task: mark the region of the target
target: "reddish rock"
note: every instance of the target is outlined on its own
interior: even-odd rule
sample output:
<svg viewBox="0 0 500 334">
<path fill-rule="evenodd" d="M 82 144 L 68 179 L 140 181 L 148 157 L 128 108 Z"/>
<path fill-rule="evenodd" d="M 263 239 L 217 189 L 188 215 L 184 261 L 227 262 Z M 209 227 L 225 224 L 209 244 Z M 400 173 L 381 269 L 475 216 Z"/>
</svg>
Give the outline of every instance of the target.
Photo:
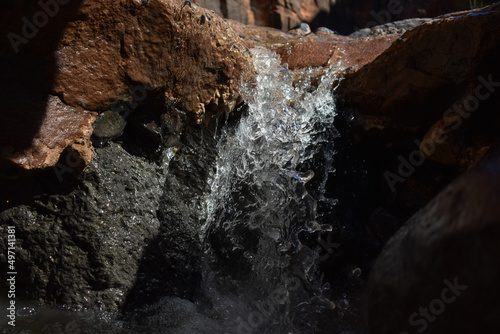
<svg viewBox="0 0 500 334">
<path fill-rule="evenodd" d="M 341 62 L 346 66 L 362 66 L 372 61 L 392 44 L 399 36 L 395 35 L 365 39 L 353 39 L 339 35 L 327 33 L 321 33 L 319 34 L 312 34 L 280 47 L 276 51 L 282 57 L 282 61 L 288 64 L 291 69 L 300 68 L 310 66 L 314 67 L 319 66 L 325 66 L 334 62 Z"/>
<path fill-rule="evenodd" d="M 300 29 L 295 29 L 288 32 L 283 32 L 277 29 L 252 25 L 244 25 L 235 21 L 228 21 L 233 28 L 243 39 L 249 47 L 263 46 L 276 52 L 280 55 L 282 62 L 288 64 L 289 69 L 295 69 L 307 67 L 323 67 L 334 62 L 341 62 L 346 66 L 362 66 L 372 61 L 390 46 L 402 34 L 392 34 L 380 36 L 373 36 L 369 38 L 355 39 L 333 33 L 319 30 L 313 33 L 307 33 Z"/>
<path fill-rule="evenodd" d="M 17 166 L 26 169 L 38 169 L 53 166 L 64 148 L 75 142 L 87 141 L 91 133 L 89 126 L 95 116 L 90 111 L 102 112 L 116 101 L 143 102 L 152 96 L 144 96 L 138 101 L 134 95 L 137 89 L 159 95 L 187 113 L 192 122 L 201 123 L 205 117 L 205 112 L 217 113 L 230 111 L 239 98 L 237 91 L 249 55 L 244 44 L 227 23 L 218 16 L 189 2 L 160 0 L 140 1 L 118 1 L 103 2 L 84 0 L 58 6 L 53 18 L 39 28 L 36 34 L 27 39 L 25 24 L 44 10 L 39 4 L 25 0 L 12 4 L 8 3 L 0 5 L 4 19 L 0 32 L 11 39 L 3 39 L 0 59 L 12 73 L 2 78 L 0 84 L 8 89 L 3 91 L 8 102 L 3 113 L 2 146 L 6 147 L 1 157 L 0 167 Z M 21 80 L 18 88 L 12 88 L 12 79 Z M 19 133 L 27 128 L 24 135 L 19 138 Z"/>
<path fill-rule="evenodd" d="M 462 89 L 472 77 L 477 77 L 486 66 L 491 64 L 493 53 L 500 42 L 500 36 L 494 33 L 498 28 L 500 15 L 497 6 L 481 11 L 445 16 L 423 24 L 407 32 L 383 54 L 368 65 L 347 76 L 337 92 L 350 102 L 351 106 L 360 108 L 370 114 L 388 115 L 403 122 L 413 122 L 426 116 L 429 111 L 429 106 L 424 104 L 432 101 L 431 96 L 439 96 L 444 105 L 452 101 L 453 90 Z"/>
<path fill-rule="evenodd" d="M 92 146 L 89 139 L 92 133 L 92 124 L 97 114 L 84 109 L 79 106 L 73 107 L 62 102 L 58 96 L 52 95 L 47 95 L 27 89 L 19 83 L 13 72 L 7 68 L 1 66 L 3 78 L 11 84 L 0 89 L 0 98 L 3 102 L 0 126 L 0 145 L 2 149 L 0 153 L 0 169 L 20 168 L 22 170 L 37 170 L 53 166 L 57 163 L 61 154 L 65 148 L 70 147 L 77 152 L 80 158 L 85 164 L 89 163 L 92 157 Z"/>
<path fill-rule="evenodd" d="M 469 130 L 476 123 L 488 117 L 494 118 L 493 110 L 498 103 L 498 94 L 495 82 L 500 82 L 500 70 L 497 59 L 499 54 L 500 36 L 496 32 L 500 26 L 500 5 L 494 5 L 484 9 L 447 15 L 423 24 L 407 32 L 375 60 L 355 71 L 350 71 L 345 77 L 336 91 L 346 102 L 346 106 L 356 116 L 353 124 L 365 128 L 374 128 L 363 121 L 374 122 L 374 117 L 378 119 L 376 128 L 385 123 L 384 127 L 412 129 L 415 137 L 419 132 L 429 132 L 423 141 L 427 146 L 432 145 L 431 150 L 421 145 L 421 152 L 427 158 L 444 164 L 455 165 L 468 159 L 467 166 L 471 166 L 476 162 L 464 157 L 467 153 L 467 147 L 477 147 L 479 151 L 486 146 L 470 141 L 471 134 Z M 476 135 L 482 132 L 494 133 L 496 128 L 484 127 L 482 131 L 477 125 L 472 132 Z M 488 98 L 481 100 L 475 97 L 478 85 L 482 95 L 488 93 Z M 488 91 L 484 82 L 493 81 L 492 91 Z M 436 140 L 435 135 L 446 135 L 446 141 Z M 478 106 L 470 107 L 478 101 Z M 473 153 L 478 158 L 482 155 Z"/>
</svg>

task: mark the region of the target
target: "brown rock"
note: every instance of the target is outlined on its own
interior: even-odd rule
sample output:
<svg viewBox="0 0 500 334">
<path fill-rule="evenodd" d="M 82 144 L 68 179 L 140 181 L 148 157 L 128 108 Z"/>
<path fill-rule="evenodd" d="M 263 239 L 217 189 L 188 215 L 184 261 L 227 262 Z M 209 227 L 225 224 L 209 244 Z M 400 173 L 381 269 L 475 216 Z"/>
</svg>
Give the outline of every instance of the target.
<svg viewBox="0 0 500 334">
<path fill-rule="evenodd" d="M 114 1 L 106 3 L 91 1 L 83 1 L 78 14 L 86 16 L 86 20 L 82 20 L 70 25 L 61 38 L 58 50 L 46 56 L 54 58 L 58 66 L 55 75 L 54 92 L 62 95 L 65 102 L 71 105 L 78 105 L 93 110 L 101 110 L 120 97 L 126 97 L 134 86 L 139 85 L 164 92 L 166 98 L 178 102 L 178 107 L 194 114 L 196 121 L 202 121 L 205 106 L 211 103 L 217 105 L 229 105 L 236 100 L 240 74 L 247 56 L 239 38 L 232 32 L 230 27 L 219 17 L 191 3 L 184 5 L 180 2 L 153 0 L 143 4 L 132 1 Z"/>
<path fill-rule="evenodd" d="M 287 32 L 285 32 L 272 28 L 249 25 L 244 25 L 235 21 L 228 21 L 233 28 L 243 39 L 246 44 L 250 47 L 262 46 L 270 49 L 278 53 L 282 59 L 282 63 L 287 63 L 290 70 L 294 69 L 308 67 L 323 67 L 334 62 L 341 62 L 346 66 L 361 66 L 371 62 L 391 45 L 396 39 L 400 37 L 400 34 L 392 34 L 381 36 L 375 36 L 368 38 L 357 39 L 319 30 L 313 33 L 307 33 L 298 29 Z"/>
<path fill-rule="evenodd" d="M 227 23 L 218 16 L 189 2 L 159 0 L 143 1 L 118 1 L 100 2 L 88 0 L 76 1 L 66 5 L 60 5 L 48 24 L 41 26 L 33 36 L 23 40 L 26 30 L 24 24 L 44 9 L 26 0 L 14 4 L 2 4 L 7 13 L 0 32 L 17 36 L 22 40 L 3 41 L 1 56 L 10 73 L 2 78 L 0 85 L 9 89 L 3 91 L 8 102 L 0 123 L 4 125 L 2 143 L 5 148 L 0 163 L 0 167 L 17 166 L 27 169 L 39 169 L 54 165 L 63 149 L 74 142 L 85 141 L 91 135 L 90 124 L 95 116 L 89 111 L 104 111 L 115 101 L 134 101 L 134 90 L 138 88 L 161 95 L 187 113 L 192 122 L 201 123 L 205 117 L 205 112 L 217 113 L 230 111 L 239 99 L 237 91 L 249 54 L 244 44 Z M 20 81 L 16 89 L 8 88 L 18 77 Z M 140 103 L 152 96 L 142 97 Z M 30 129 L 20 135 L 22 128 Z"/>
<path fill-rule="evenodd" d="M 482 163 L 453 182 L 425 207 L 414 215 L 388 243 L 377 260 L 371 272 L 366 292 L 364 333 L 401 333 L 405 332 L 446 333 L 498 333 L 500 329 L 497 319 L 500 314 L 498 303 L 500 294 L 496 286 L 500 278 L 500 199 L 498 195 L 500 191 L 500 152 L 496 146 Z"/>
<path fill-rule="evenodd" d="M 348 103 L 351 108 L 361 110 L 367 114 L 388 116 L 402 124 L 418 124 L 428 117 L 435 117 L 456 99 L 463 97 L 464 88 L 481 75 L 487 76 L 489 70 L 498 71 L 498 62 L 494 59 L 500 43 L 500 36 L 494 32 L 499 28 L 500 17 L 499 4 L 481 10 L 445 16 L 423 24 L 407 32 L 374 61 L 356 71 L 352 72 L 345 77 L 337 91 Z"/>
<path fill-rule="evenodd" d="M 288 64 L 291 69 L 310 66 L 314 67 L 321 66 L 326 66 L 330 63 L 337 62 L 341 62 L 346 66 L 361 66 L 369 63 L 389 47 L 399 36 L 395 35 L 365 39 L 353 39 L 339 35 L 326 33 L 320 34 L 312 34 L 280 47 L 276 51 L 282 57 L 282 61 Z"/>
<path fill-rule="evenodd" d="M 4 170 L 15 167 L 26 171 L 46 168 L 54 165 L 58 162 L 59 157 L 66 147 L 74 147 L 82 160 L 88 164 L 92 156 L 92 146 L 89 139 L 92 133 L 92 124 L 97 114 L 77 106 L 73 107 L 62 102 L 58 96 L 46 95 L 28 90 L 18 83 L 16 78 L 10 75 L 8 70 L 3 68 L 6 79 L 10 81 L 10 86 L 3 87 L 0 91 L 0 98 L 3 104 L 0 126 L 0 145 L 2 149 L 0 153 L 0 168 Z"/>
</svg>

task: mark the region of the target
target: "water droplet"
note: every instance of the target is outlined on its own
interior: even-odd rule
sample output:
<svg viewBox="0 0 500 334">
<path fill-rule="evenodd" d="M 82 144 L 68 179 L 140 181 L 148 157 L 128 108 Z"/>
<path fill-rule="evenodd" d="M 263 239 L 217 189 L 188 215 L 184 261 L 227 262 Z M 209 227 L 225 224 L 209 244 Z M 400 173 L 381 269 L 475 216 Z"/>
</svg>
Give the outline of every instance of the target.
<svg viewBox="0 0 500 334">
<path fill-rule="evenodd" d="M 361 277 L 359 276 L 363 273 L 362 272 L 360 268 L 355 268 L 354 270 L 353 268 L 352 275 L 354 277 Z"/>
<path fill-rule="evenodd" d="M 345 299 L 341 299 L 338 303 L 339 304 L 337 304 L 340 309 L 344 309 L 344 310 L 348 308 L 349 307 L 349 303 L 348 299 L 344 298 Z"/>
<path fill-rule="evenodd" d="M 21 317 L 28 317 L 36 315 L 36 313 L 37 313 L 35 309 L 31 307 L 23 307 L 17 310 L 17 315 Z"/>
</svg>

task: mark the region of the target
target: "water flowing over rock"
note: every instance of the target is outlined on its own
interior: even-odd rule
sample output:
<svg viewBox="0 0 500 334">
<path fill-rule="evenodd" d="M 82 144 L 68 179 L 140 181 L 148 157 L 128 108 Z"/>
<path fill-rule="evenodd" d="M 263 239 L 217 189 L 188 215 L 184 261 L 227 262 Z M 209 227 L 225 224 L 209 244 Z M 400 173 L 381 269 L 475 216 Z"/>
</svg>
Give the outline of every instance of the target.
<svg viewBox="0 0 500 334">
<path fill-rule="evenodd" d="M 16 244 L 18 326 L 5 333 L 71 333 L 76 332 L 130 334 L 142 333 L 351 333 L 359 329 L 362 291 L 375 258 L 389 238 L 413 215 L 399 236 L 395 236 L 377 264 L 364 302 L 368 307 L 367 326 L 374 330 L 400 324 L 400 314 L 380 324 L 385 304 L 400 293 L 410 295 L 408 305 L 439 307 L 440 303 L 420 298 L 462 279 L 450 275 L 431 283 L 422 268 L 443 276 L 458 267 L 464 276 L 486 285 L 497 276 L 498 260 L 481 247 L 496 251 L 497 232 L 486 215 L 494 216 L 497 161 L 483 157 L 499 138 L 499 12 L 499 5 L 432 19 L 385 23 L 345 37 L 325 28 L 313 29 L 305 23 L 286 32 L 222 19 L 215 13 L 184 0 L 22 1 L 0 3 L 1 32 L 0 64 L 3 106 L 0 125 L 0 234 L 5 235 L 9 226 L 15 226 Z M 301 15 L 310 19 L 318 6 L 328 8 L 328 3 L 292 1 L 270 9 L 263 0 L 236 7 L 237 1 L 217 4 L 225 17 L 236 11 L 243 21 L 260 23 L 273 17 L 281 21 L 281 29 Z M 438 257 L 449 247 L 481 274 L 477 280 L 449 256 Z M 360 2 L 337 1 L 334 7 L 359 8 L 349 18 L 371 11 Z M 479 298 L 464 301 L 496 307 L 484 290 L 468 287 Z M 390 283 L 401 279 L 397 264 L 416 275 L 398 288 Z M 0 264 L 7 265 L 7 239 L 0 238 Z M 486 266 L 474 264 L 463 245 L 472 240 L 472 251 Z M 469 320 L 458 304 L 446 304 L 446 311 Z M 484 162 L 459 179 L 433 200 L 444 187 L 483 158 Z M 31 32 L 32 19 L 39 20 L 44 12 L 50 19 Z M 429 291 L 416 296 L 420 281 L 429 285 Z M 413 1 L 408 10 L 436 2 Z M 448 316 L 430 325 L 438 329 Z M 380 301 L 384 291 L 392 294 L 387 301 Z M 472 224 L 473 217 L 487 222 Z M 466 234 L 457 223 L 467 224 Z M 66 312 L 56 307 L 86 312 Z M 2 293 L 0 306 L 8 302 Z M 465 210 L 452 210 L 456 203 Z"/>
<path fill-rule="evenodd" d="M 236 128 L 227 130 L 220 144 L 216 174 L 207 206 L 207 221 L 204 227 L 208 266 L 204 284 L 208 296 L 214 300 L 227 300 L 217 307 L 225 308 L 233 328 L 241 327 L 250 332 L 286 333 L 298 327 L 304 329 L 317 326 L 306 323 L 301 317 L 311 316 L 310 322 L 315 322 L 315 314 L 332 312 L 336 304 L 323 295 L 322 282 L 316 276 L 321 248 L 319 244 L 310 247 L 301 242 L 302 234 L 311 234 L 330 229 L 317 221 L 316 200 L 335 205 L 335 199 L 324 197 L 324 185 L 334 168 L 327 165 L 323 173 L 319 170 L 307 170 L 304 166 L 319 154 L 325 154 L 324 160 L 329 161 L 334 153 L 331 140 L 338 135 L 332 124 L 336 109 L 330 86 L 336 79 L 335 72 L 339 70 L 332 64 L 315 90 L 308 79 L 293 85 L 293 76 L 282 63 L 278 55 L 266 49 L 258 48 L 252 50 L 257 77 L 254 81 L 244 83 L 242 89 L 248 108 Z M 311 196 L 304 185 L 314 177 L 323 183 L 317 198 Z"/>
</svg>

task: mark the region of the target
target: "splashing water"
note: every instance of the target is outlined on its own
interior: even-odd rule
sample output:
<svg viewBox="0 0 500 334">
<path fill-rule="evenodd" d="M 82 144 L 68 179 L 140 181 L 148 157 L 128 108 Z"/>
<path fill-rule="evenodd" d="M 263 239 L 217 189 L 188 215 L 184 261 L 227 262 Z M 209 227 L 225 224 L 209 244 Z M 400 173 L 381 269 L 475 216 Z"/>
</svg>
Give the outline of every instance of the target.
<svg viewBox="0 0 500 334">
<path fill-rule="evenodd" d="M 318 232 L 329 228 L 317 222 L 317 200 L 335 204 L 334 200 L 325 198 L 324 189 L 329 172 L 333 171 L 332 165 L 320 170 L 304 169 L 320 153 L 320 147 L 332 144 L 330 140 L 337 134 L 333 124 L 336 113 L 332 85 L 337 79 L 335 66 L 329 67 L 315 88 L 311 82 L 312 69 L 303 70 L 295 84 L 293 74 L 282 66 L 278 54 L 262 48 L 252 49 L 257 76 L 253 82 L 243 82 L 241 92 L 249 108 L 233 132 L 226 129 L 219 143 L 219 157 L 210 197 L 207 202 L 207 221 L 202 230 L 205 239 L 208 262 L 204 283 L 205 294 L 223 305 L 220 312 L 232 315 L 227 317 L 238 333 L 293 333 L 300 314 L 316 308 L 332 309 L 336 306 L 321 294 L 321 278 L 316 277 L 316 269 L 319 259 L 318 250 L 310 248 L 300 241 L 299 234 Z M 314 199 L 306 189 L 306 183 L 314 178 L 321 179 L 318 200 Z M 327 165 L 333 153 L 331 149 L 321 151 Z"/>
<path fill-rule="evenodd" d="M 236 127 L 224 127 L 218 145 L 217 171 L 212 181 L 210 195 L 206 202 L 207 220 L 200 233 L 205 246 L 206 259 L 200 295 L 194 301 L 173 297 L 162 297 L 155 303 L 136 310 L 137 314 L 130 318 L 123 318 L 119 314 L 100 312 L 71 313 L 30 304 L 21 304 L 18 315 L 28 333 L 88 333 L 135 334 L 139 333 L 204 334 L 248 334 L 252 333 L 295 334 L 331 332 L 331 328 L 319 329 L 322 320 L 331 318 L 331 313 L 336 306 L 328 295 L 329 285 L 323 282 L 317 268 L 326 250 L 303 239 L 330 229 L 319 217 L 317 205 L 335 205 L 335 200 L 324 196 L 328 174 L 334 172 L 332 157 L 334 153 L 332 139 L 338 135 L 333 125 L 336 112 L 332 86 L 337 79 L 338 66 L 329 66 L 316 85 L 312 78 L 319 69 L 307 69 L 293 73 L 280 64 L 279 56 L 268 50 L 260 48 L 252 50 L 256 75 L 255 80 L 242 83 L 241 92 L 248 106 Z M 348 299 L 342 298 L 337 308 L 342 311 L 349 307 Z M 165 163 L 169 162 L 174 152 L 168 149 L 165 153 Z M 18 333 L 14 330 L 5 333 Z"/>
</svg>

